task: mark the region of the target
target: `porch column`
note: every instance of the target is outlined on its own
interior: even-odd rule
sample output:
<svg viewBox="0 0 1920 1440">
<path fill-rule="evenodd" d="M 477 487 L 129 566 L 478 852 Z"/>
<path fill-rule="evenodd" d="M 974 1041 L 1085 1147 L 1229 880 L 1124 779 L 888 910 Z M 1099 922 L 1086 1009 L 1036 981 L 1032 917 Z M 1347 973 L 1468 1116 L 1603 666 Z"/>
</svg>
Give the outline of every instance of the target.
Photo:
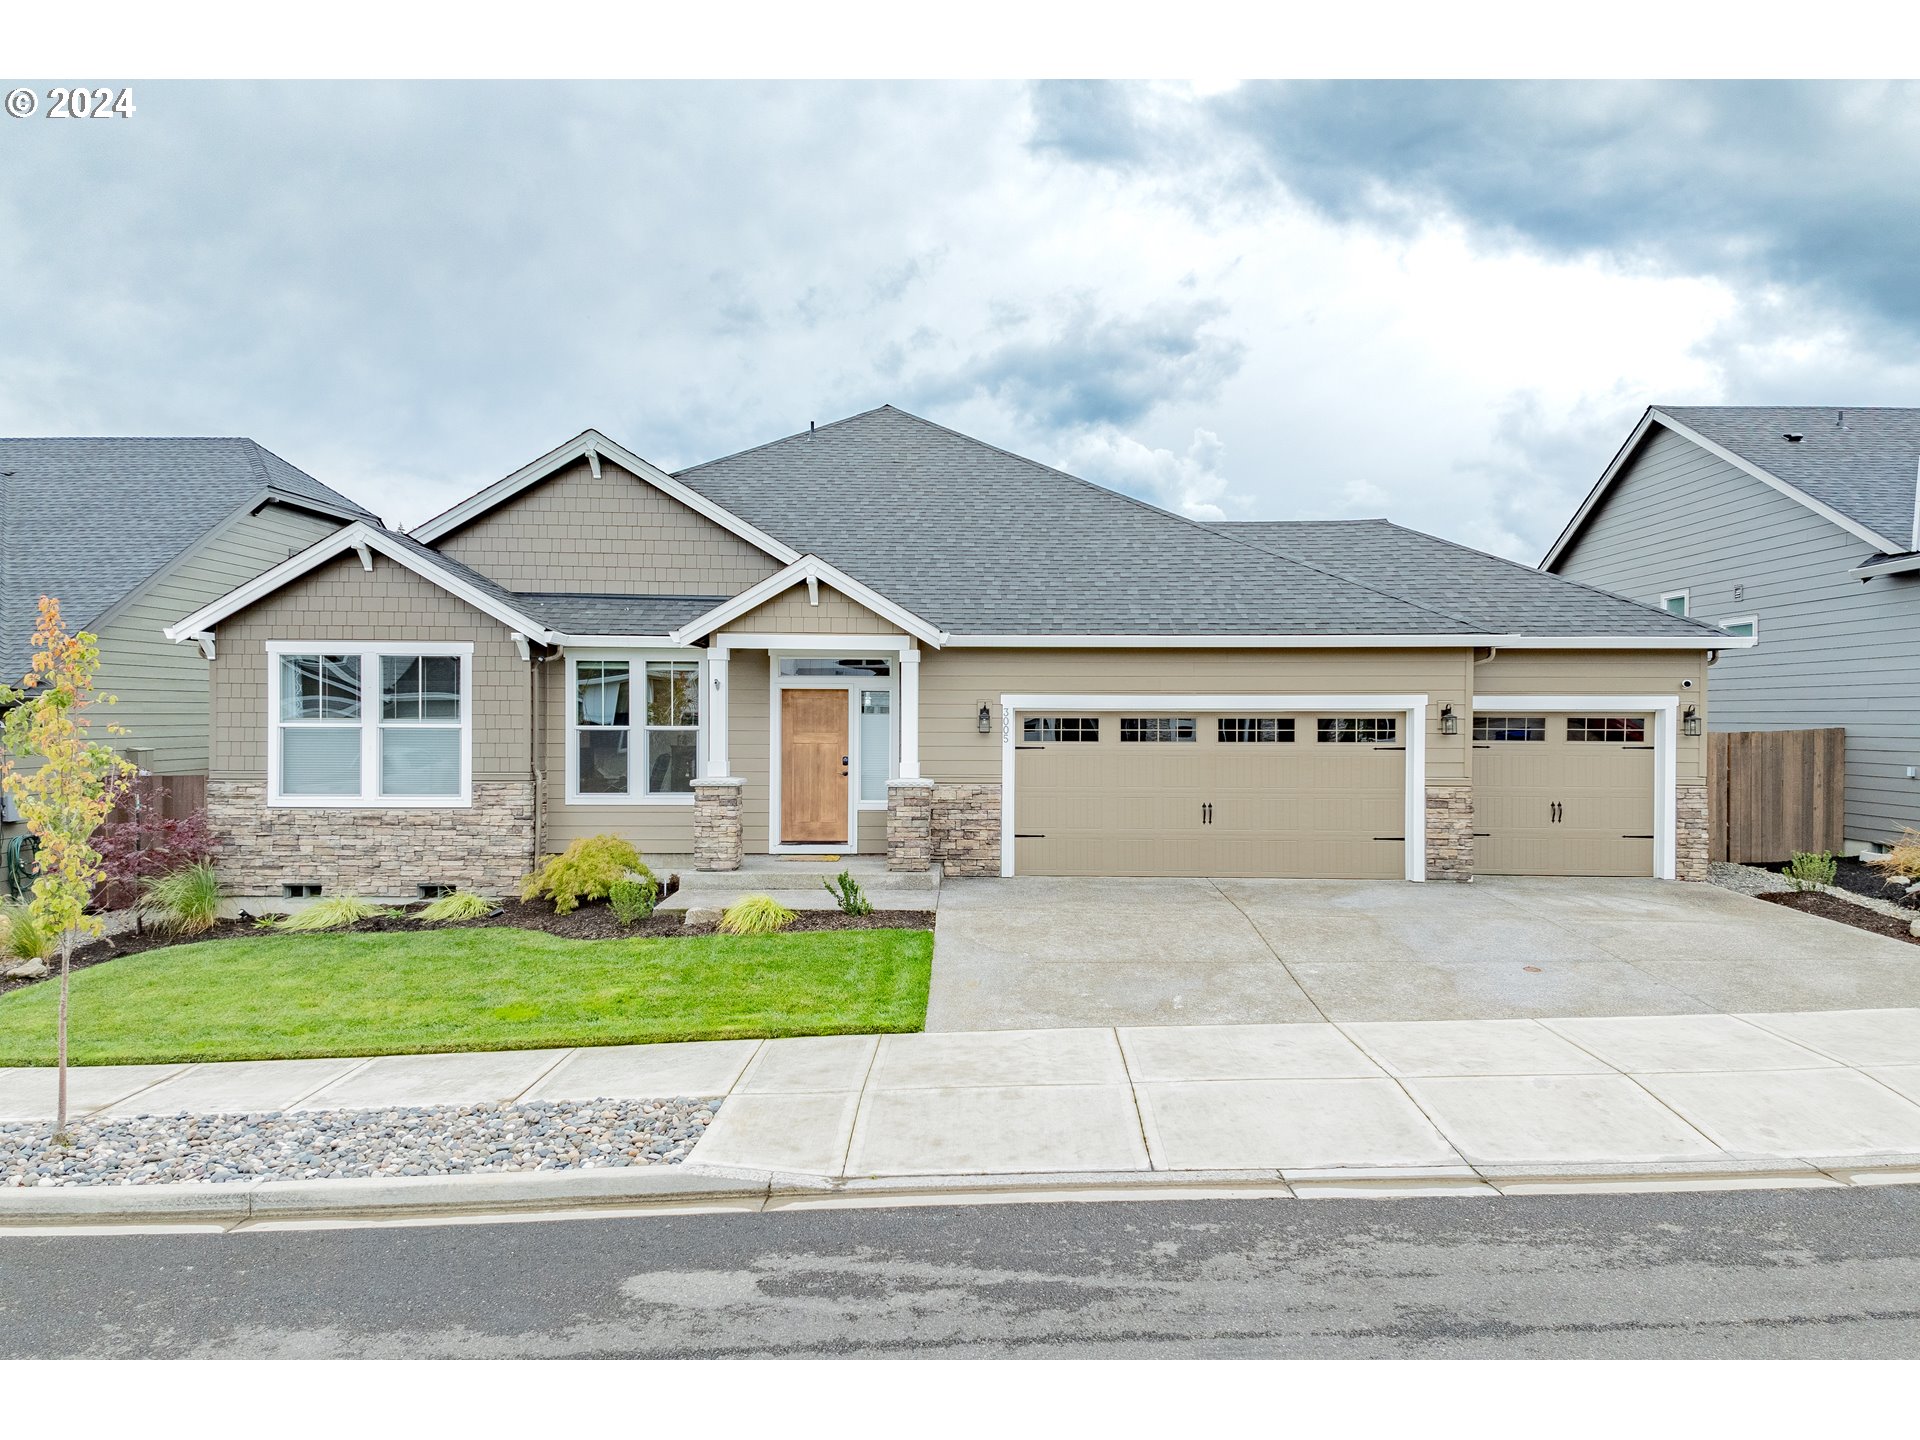
<svg viewBox="0 0 1920 1440">
<path fill-rule="evenodd" d="M 703 710 L 708 724 L 706 774 L 715 779 L 729 776 L 729 650 L 715 646 L 709 651 L 708 662 L 710 692 Z"/>
<path fill-rule="evenodd" d="M 899 780 L 920 780 L 920 681 L 919 670 L 921 655 L 917 649 L 907 648 L 900 651 L 900 709 Z"/>
</svg>

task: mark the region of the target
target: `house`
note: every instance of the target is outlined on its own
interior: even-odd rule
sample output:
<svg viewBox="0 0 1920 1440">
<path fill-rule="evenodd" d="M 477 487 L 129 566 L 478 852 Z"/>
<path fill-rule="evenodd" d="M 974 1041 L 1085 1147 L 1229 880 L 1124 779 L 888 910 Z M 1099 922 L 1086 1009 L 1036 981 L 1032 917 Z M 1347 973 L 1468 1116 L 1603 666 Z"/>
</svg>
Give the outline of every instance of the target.
<svg viewBox="0 0 1920 1440">
<path fill-rule="evenodd" d="M 1737 731 L 1846 727 L 1846 848 L 1884 847 L 1920 822 L 1920 408 L 1654 407 L 1645 413 L 1542 562 L 1542 569 L 1716 625 L 1749 641 L 1751 648 L 1726 652 L 1713 670 L 1713 729 Z"/>
<path fill-rule="evenodd" d="M 884 854 L 893 867 L 972 875 L 1217 875 L 1467 879 L 1476 873 L 1704 875 L 1703 719 L 1709 657 L 1734 641 L 1713 627 L 1391 526 L 1203 526 L 886 406 L 672 474 L 590 430 L 405 535 L 365 522 L 346 527 L 168 627 L 168 637 L 214 653 L 210 804 L 231 892 L 267 898 L 336 888 L 396 898 L 451 884 L 495 890 L 573 838 L 609 831 L 711 870 L 738 867 L 742 854 Z"/>
<path fill-rule="evenodd" d="M 204 775 L 208 764 L 208 659 L 197 646 L 170 644 L 161 629 L 186 610 L 199 607 L 349 522 L 378 522 L 371 512 L 246 438 L 0 438 L 0 668 L 17 685 L 29 664 L 39 596 L 58 597 L 69 628 L 93 630 L 101 642 L 100 690 L 118 697 L 109 719 L 129 732 L 113 740 L 162 775 Z"/>
</svg>

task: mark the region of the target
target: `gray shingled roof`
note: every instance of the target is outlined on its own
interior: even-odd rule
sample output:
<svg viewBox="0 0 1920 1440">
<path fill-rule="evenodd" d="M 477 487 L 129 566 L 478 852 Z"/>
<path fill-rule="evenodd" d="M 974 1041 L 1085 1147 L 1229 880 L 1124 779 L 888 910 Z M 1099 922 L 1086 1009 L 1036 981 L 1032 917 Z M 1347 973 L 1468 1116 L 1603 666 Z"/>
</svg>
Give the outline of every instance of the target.
<svg viewBox="0 0 1920 1440">
<path fill-rule="evenodd" d="M 887 406 L 681 472 L 675 478 L 803 553 L 814 553 L 946 631 L 972 634 L 1467 634 L 1473 623 L 1406 595 L 1291 560 Z"/>
<path fill-rule="evenodd" d="M 1917 483 L 1920 479 L 1920 409 L 1898 408 L 1655 406 L 1657 410 L 1904 549 L 1913 543 Z M 1789 432 L 1804 437 L 1796 443 L 1784 439 Z"/>
<path fill-rule="evenodd" d="M 291 503 L 373 519 L 369 511 L 246 438 L 0 438 L 0 673 L 16 683 L 28 661 L 28 643 L 40 594 L 57 595 L 69 626 L 89 625 L 246 503 L 266 493 Z"/>
<path fill-rule="evenodd" d="M 1655 637 L 1718 634 L 1714 627 L 1380 519 L 1333 521 L 1221 522 L 1208 527 L 1360 580 L 1393 587 L 1471 619 L 1482 632 L 1492 634 Z"/>
</svg>

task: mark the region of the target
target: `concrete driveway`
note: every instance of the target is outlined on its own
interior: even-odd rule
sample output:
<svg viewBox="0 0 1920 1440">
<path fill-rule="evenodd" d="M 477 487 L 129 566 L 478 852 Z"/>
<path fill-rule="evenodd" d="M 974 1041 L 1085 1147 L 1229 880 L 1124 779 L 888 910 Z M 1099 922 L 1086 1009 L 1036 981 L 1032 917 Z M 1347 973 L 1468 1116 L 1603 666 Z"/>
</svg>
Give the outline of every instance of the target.
<svg viewBox="0 0 1920 1440">
<path fill-rule="evenodd" d="M 1064 879 L 950 880 L 942 888 L 927 1028 L 932 1031 L 1309 1021 L 1454 1020 L 1920 1007 L 1920 949 L 1708 885 L 1622 879 L 1483 878 L 1470 884 L 1320 881 Z"/>
</svg>

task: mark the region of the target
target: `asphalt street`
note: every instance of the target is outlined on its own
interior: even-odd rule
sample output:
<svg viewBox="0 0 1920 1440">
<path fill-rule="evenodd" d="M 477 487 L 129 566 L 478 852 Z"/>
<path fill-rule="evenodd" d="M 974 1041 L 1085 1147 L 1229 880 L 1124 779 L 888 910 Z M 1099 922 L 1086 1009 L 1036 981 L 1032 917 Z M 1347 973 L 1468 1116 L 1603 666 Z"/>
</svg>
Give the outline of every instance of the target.
<svg viewBox="0 0 1920 1440">
<path fill-rule="evenodd" d="M 824 1210 L 223 1234 L 0 1236 L 0 1356 L 310 1357 L 887 1356 L 1915 1357 L 1920 1354 L 1920 1186 L 1860 1189 L 1477 1199 L 1164 1201 Z"/>
</svg>

